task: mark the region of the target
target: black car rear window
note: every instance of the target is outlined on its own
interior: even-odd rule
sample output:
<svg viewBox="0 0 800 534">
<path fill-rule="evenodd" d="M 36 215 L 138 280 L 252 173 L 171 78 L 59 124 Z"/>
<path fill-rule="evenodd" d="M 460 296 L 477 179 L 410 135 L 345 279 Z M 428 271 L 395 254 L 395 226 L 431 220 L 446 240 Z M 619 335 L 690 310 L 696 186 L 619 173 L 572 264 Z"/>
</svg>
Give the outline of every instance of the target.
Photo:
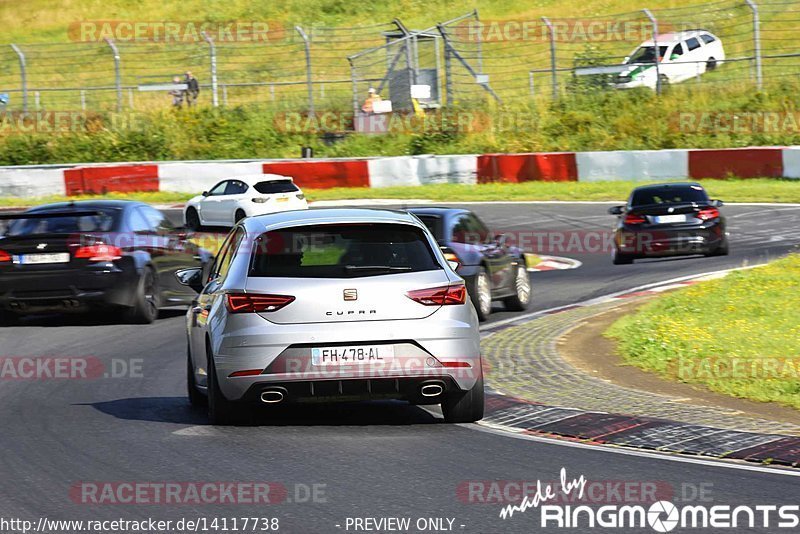
<svg viewBox="0 0 800 534">
<path fill-rule="evenodd" d="M 706 192 L 701 186 L 674 186 L 655 188 L 647 188 L 634 191 L 629 204 L 633 207 L 658 204 L 663 204 L 701 202 L 708 202 L 708 197 Z"/>
<path fill-rule="evenodd" d="M 67 234 L 79 232 L 108 232 L 116 229 L 121 210 L 117 208 L 105 208 L 99 209 L 81 206 L 80 211 L 95 211 L 96 215 L 73 216 L 65 215 L 56 215 L 44 218 L 15 219 L 8 225 L 5 235 L 10 236 L 19 236 L 49 234 Z M 32 213 L 45 214 L 49 211 L 62 213 L 67 210 L 63 208 L 55 208 L 51 210 L 37 210 Z"/>
<path fill-rule="evenodd" d="M 434 236 L 438 240 L 443 239 L 443 226 L 441 217 L 432 215 L 427 215 L 417 214 L 417 216 L 425 225 L 428 229 Z"/>
<path fill-rule="evenodd" d="M 314 225 L 277 230 L 262 234 L 255 242 L 249 276 L 260 277 L 339 278 L 350 278 L 435 270 L 441 269 L 422 230 L 413 226 L 397 224 L 370 223 L 363 224 Z"/>
<path fill-rule="evenodd" d="M 257 183 L 254 187 L 256 191 L 262 194 L 289 193 L 299 191 L 299 189 L 293 182 L 284 180 L 280 181 L 266 181 Z"/>
</svg>

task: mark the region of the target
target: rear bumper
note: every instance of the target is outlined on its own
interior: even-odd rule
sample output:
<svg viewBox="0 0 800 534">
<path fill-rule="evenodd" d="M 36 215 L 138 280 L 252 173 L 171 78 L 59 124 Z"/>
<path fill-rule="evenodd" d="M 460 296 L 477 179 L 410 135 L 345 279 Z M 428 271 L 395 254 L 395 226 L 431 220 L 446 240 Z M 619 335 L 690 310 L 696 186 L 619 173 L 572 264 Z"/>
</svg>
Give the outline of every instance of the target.
<svg viewBox="0 0 800 534">
<path fill-rule="evenodd" d="M 132 304 L 138 282 L 138 278 L 135 268 L 123 269 L 116 266 L 92 266 L 91 268 L 60 271 L 37 271 L 4 273 L 0 274 L 0 308 L 21 313 L 32 313 L 42 311 L 60 311 L 85 307 L 91 305 L 128 306 Z"/>
<path fill-rule="evenodd" d="M 719 224 L 713 224 L 704 227 L 688 228 L 631 230 L 626 228 L 618 229 L 615 235 L 615 244 L 619 252 L 629 255 L 643 257 L 651 257 L 680 255 L 703 254 L 714 252 L 724 241 L 725 237 L 724 227 Z"/>
<path fill-rule="evenodd" d="M 311 381 L 259 382 L 252 384 L 242 397 L 242 401 L 256 404 L 265 402 L 261 400 L 262 393 L 269 391 L 280 391 L 283 395 L 282 403 L 316 403 L 341 402 L 365 400 L 396 399 L 406 400 L 415 404 L 439 404 L 448 393 L 461 390 L 456 381 L 448 376 L 433 376 L 420 378 L 385 378 Z M 421 392 L 426 385 L 439 385 L 442 392 L 435 394 Z"/>
<path fill-rule="evenodd" d="M 466 390 L 472 387 L 482 372 L 477 318 L 470 312 L 446 310 L 444 306 L 432 316 L 420 320 L 361 321 L 321 324 L 301 324 L 281 325 L 270 323 L 257 315 L 247 314 L 228 316 L 228 322 L 212 329 L 212 348 L 220 388 L 229 400 L 243 399 L 253 388 L 259 389 L 269 385 L 284 385 L 298 383 L 354 383 L 368 381 L 421 381 L 437 379 L 451 381 L 454 388 Z M 328 347 L 335 345 L 390 345 L 394 347 L 392 360 L 360 364 L 319 366 L 312 363 L 312 349 Z M 261 370 L 260 374 L 248 376 L 230 376 L 237 371 Z M 408 398 L 404 388 L 394 391 L 393 398 Z"/>
</svg>

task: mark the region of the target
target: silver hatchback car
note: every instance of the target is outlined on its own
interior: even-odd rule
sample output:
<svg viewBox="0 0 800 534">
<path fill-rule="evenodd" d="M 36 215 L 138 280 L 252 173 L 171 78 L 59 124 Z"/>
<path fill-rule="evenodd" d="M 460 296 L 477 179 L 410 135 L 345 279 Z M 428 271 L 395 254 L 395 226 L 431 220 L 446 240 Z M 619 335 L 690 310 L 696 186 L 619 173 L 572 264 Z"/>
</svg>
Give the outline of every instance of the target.
<svg viewBox="0 0 800 534">
<path fill-rule="evenodd" d="M 187 313 L 188 351 L 188 395 L 193 406 L 207 404 L 212 424 L 230 424 L 250 404 L 275 405 L 280 403 L 391 398 L 406 400 L 413 404 L 441 404 L 446 422 L 471 422 L 483 418 L 484 392 L 477 317 L 462 280 L 452 269 L 424 224 L 413 215 L 400 211 L 363 209 L 319 209 L 263 215 L 242 220 L 228 235 L 208 273 L 193 268 L 178 272 L 178 280 L 200 292 L 193 307 Z"/>
</svg>

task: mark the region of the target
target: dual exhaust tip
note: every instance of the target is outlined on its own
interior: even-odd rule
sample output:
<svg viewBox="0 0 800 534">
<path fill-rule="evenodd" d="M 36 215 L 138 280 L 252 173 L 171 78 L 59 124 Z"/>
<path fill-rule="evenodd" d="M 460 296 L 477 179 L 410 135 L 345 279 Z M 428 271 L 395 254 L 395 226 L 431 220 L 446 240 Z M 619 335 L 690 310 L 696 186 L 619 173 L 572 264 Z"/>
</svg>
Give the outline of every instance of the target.
<svg viewBox="0 0 800 534">
<path fill-rule="evenodd" d="M 437 397 L 441 395 L 444 391 L 444 384 L 441 382 L 435 381 L 437 382 L 428 382 L 423 384 L 420 388 L 420 394 L 424 397 L 428 398 Z"/>
<path fill-rule="evenodd" d="M 277 387 L 272 388 L 268 388 L 261 392 L 260 399 L 262 403 L 269 404 L 277 404 L 282 402 L 286 399 L 287 395 L 287 391 L 283 388 Z"/>
</svg>

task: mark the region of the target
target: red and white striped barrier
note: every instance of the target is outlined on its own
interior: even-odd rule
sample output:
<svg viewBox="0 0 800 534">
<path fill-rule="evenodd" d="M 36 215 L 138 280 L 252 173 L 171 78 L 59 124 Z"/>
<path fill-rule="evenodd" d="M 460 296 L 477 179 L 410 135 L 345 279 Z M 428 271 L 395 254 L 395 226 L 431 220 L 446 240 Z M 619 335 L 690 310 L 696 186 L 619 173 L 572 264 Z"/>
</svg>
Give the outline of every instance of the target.
<svg viewBox="0 0 800 534">
<path fill-rule="evenodd" d="M 752 147 L 728 149 L 694 149 L 466 155 L 429 155 L 397 157 L 230 161 L 147 162 L 80 165 L 0 167 L 0 197 L 34 197 L 58 194 L 74 195 L 92 193 L 146 191 L 197 192 L 208 189 L 223 178 L 245 174 L 271 173 L 292 176 L 301 188 L 417 186 L 438 183 L 454 183 L 467 184 L 501 182 L 517 183 L 531 181 L 572 181 L 585 182 L 611 180 L 638 181 L 676 179 L 781 177 L 800 178 L 800 147 Z"/>
</svg>

